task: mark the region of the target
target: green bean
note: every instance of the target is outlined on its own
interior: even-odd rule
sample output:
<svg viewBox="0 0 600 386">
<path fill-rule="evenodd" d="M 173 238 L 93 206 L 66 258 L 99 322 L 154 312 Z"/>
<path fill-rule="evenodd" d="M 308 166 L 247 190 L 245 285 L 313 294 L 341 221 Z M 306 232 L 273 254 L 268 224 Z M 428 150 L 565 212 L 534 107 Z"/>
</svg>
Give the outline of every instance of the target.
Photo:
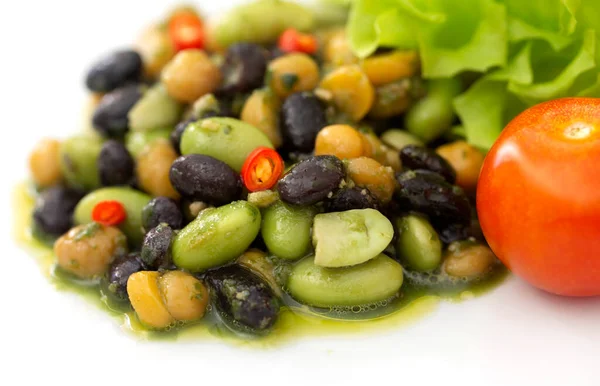
<svg viewBox="0 0 600 386">
<path fill-rule="evenodd" d="M 174 237 L 172 244 L 172 251 L 173 261 L 177 267 L 194 272 L 201 272 L 207 269 L 222 265 L 239 257 L 252 243 L 260 230 L 261 219 L 260 210 L 246 201 L 237 201 L 217 208 L 208 208 L 200 212 L 197 218 L 189 224 Z"/>
<path fill-rule="evenodd" d="M 168 94 L 164 86 L 159 83 L 146 91 L 140 100 L 133 106 L 128 115 L 130 130 L 135 131 L 150 131 L 162 129 L 166 127 L 173 127 L 180 120 L 182 112 L 182 106 Z"/>
<path fill-rule="evenodd" d="M 326 268 L 315 265 L 313 256 L 306 257 L 294 266 L 287 281 L 287 289 L 292 296 L 300 302 L 317 307 L 356 306 L 371 304 L 388 299 L 397 294 L 403 282 L 403 272 L 401 264 L 382 254 L 364 263 L 350 267 L 338 268 Z"/>
<path fill-rule="evenodd" d="M 102 201 L 111 200 L 120 202 L 125 208 L 127 215 L 125 220 L 118 226 L 128 238 L 130 245 L 138 245 L 142 241 L 144 234 L 142 228 L 142 221 L 141 217 L 144 206 L 147 205 L 151 198 L 149 195 L 133 189 L 124 187 L 110 187 L 108 188 L 102 188 L 94 191 L 85 196 L 77 205 L 74 212 L 74 222 L 77 224 L 86 224 L 92 221 L 92 212 L 95 205 Z"/>
<path fill-rule="evenodd" d="M 313 13 L 302 5 L 290 2 L 278 0 L 261 0 L 239 6 L 215 20 L 210 21 L 209 35 L 216 45 L 224 48 L 239 42 L 250 42 L 264 44 L 274 42 L 285 29 L 292 28 L 303 31 L 311 30 L 315 24 Z"/>
<path fill-rule="evenodd" d="M 283 259 L 295 260 L 304 256 L 309 252 L 311 245 L 311 229 L 314 217 L 316 212 L 315 208 L 308 206 L 304 207 L 289 205 L 279 201 L 263 210 L 263 220 L 261 230 L 262 237 L 269 251 L 276 256 Z"/>
<path fill-rule="evenodd" d="M 97 161 L 99 155 L 102 147 L 102 141 L 99 137 L 82 135 L 69 138 L 62 143 L 60 147 L 60 166 L 65 179 L 69 185 L 86 190 L 90 190 L 100 187 L 100 182 Z"/>
<path fill-rule="evenodd" d="M 380 137 L 381 141 L 392 148 L 398 151 L 403 150 L 401 149 L 408 145 L 413 145 L 424 146 L 424 142 L 412 134 L 406 131 L 398 129 L 391 129 L 384 132 Z"/>
<path fill-rule="evenodd" d="M 314 264 L 325 267 L 341 267 L 359 264 L 376 257 L 387 247 L 392 240 L 394 232 L 391 222 L 382 214 L 378 211 L 373 209 L 361 209 L 315 215 L 313 230 L 313 243 L 315 247 Z"/>
<path fill-rule="evenodd" d="M 268 138 L 260 130 L 253 126 L 236 119 L 230 118 L 215 117 L 202 120 L 188 125 L 182 136 L 180 147 L 182 154 L 204 154 L 220 160 L 226 163 L 236 171 L 240 172 L 244 162 L 249 154 L 255 149 L 260 146 L 273 147 Z"/>
<path fill-rule="evenodd" d="M 144 150 L 146 146 L 160 139 L 169 139 L 172 129 L 161 129 L 153 131 L 145 132 L 130 132 L 126 134 L 125 141 L 125 145 L 127 149 L 133 158 L 137 158 Z"/>
<path fill-rule="evenodd" d="M 398 236 L 396 244 L 396 251 L 399 259 L 405 262 L 410 269 L 417 271 L 431 271 L 437 268 L 441 264 L 442 258 L 442 244 L 436 231 L 425 218 L 417 215 L 407 215 L 396 220 L 396 224 L 398 232 Z"/>
</svg>

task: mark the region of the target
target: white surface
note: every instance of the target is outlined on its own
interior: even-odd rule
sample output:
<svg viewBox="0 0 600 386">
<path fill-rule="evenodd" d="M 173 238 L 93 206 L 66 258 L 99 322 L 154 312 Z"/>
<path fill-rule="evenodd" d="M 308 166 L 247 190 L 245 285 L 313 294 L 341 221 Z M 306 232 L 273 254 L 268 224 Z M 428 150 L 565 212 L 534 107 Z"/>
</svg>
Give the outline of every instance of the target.
<svg viewBox="0 0 600 386">
<path fill-rule="evenodd" d="M 120 331 L 115 321 L 74 295 L 55 291 L 41 275 L 34 260 L 15 246 L 10 237 L 11 221 L 10 192 L 16 182 L 24 178 L 26 155 L 40 136 L 65 136 L 77 130 L 84 94 L 82 78 L 89 62 L 111 48 L 126 46 L 149 20 L 160 16 L 169 2 L 133 1 L 7 1 L 0 1 L 1 76 L 2 170 L 4 178 L 0 192 L 2 220 L 0 236 L 3 245 L 0 284 L 0 385 L 19 385 L 33 381 L 37 384 L 165 384 L 234 384 L 310 384 L 333 383 L 372 385 L 388 384 L 399 385 L 600 385 L 597 369 L 600 358 L 600 299 L 562 299 L 541 293 L 513 278 L 490 295 L 460 304 L 444 304 L 434 313 L 411 325 L 389 333 L 331 338 L 306 339 L 277 349 L 262 351 L 237 348 L 230 345 L 204 342 L 180 343 L 138 341 Z M 199 1 L 202 7 L 213 10 L 230 1 Z"/>
</svg>

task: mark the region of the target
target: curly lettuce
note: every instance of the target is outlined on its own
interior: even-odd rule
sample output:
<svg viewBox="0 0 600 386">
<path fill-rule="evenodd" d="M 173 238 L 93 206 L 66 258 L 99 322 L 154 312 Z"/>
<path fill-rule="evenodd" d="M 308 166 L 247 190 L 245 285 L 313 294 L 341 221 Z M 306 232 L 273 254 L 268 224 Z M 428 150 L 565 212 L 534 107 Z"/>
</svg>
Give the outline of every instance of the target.
<svg viewBox="0 0 600 386">
<path fill-rule="evenodd" d="M 433 79 L 476 74 L 476 81 L 452 102 L 462 124 L 462 132 L 469 142 L 484 149 L 490 147 L 509 120 L 528 107 L 546 100 L 569 96 L 583 96 L 600 97 L 600 1 L 593 0 L 354 0 L 347 26 L 350 43 L 357 56 L 366 57 L 381 47 L 406 49 L 415 48 L 419 50 L 424 79 Z"/>
</svg>

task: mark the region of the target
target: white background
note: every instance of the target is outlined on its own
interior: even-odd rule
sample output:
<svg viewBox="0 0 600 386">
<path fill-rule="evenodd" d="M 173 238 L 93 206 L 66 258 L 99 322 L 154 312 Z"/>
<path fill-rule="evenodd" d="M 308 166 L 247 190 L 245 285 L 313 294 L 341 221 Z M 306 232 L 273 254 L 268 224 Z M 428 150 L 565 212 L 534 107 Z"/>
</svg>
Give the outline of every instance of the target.
<svg viewBox="0 0 600 386">
<path fill-rule="evenodd" d="M 83 76 L 90 62 L 111 48 L 127 46 L 149 20 L 160 17 L 170 2 L 113 0 L 89 1 L 29 1 L 1 0 L 0 5 L 0 113 L 2 181 L 0 185 L 2 251 L 0 255 L 0 385 L 43 384 L 87 385 L 166 384 L 301 384 L 414 385 L 600 385 L 600 299 L 563 299 L 541 293 L 512 278 L 490 295 L 460 304 L 443 304 L 432 314 L 410 325 L 385 333 L 332 338 L 304 339 L 277 349 L 265 350 L 245 349 L 215 342 L 153 342 L 139 341 L 121 332 L 114 320 L 87 304 L 75 295 L 56 291 L 46 282 L 32 258 L 15 246 L 11 238 L 12 211 L 10 207 L 10 193 L 16 182 L 25 178 L 26 156 L 36 140 L 43 136 L 65 136 L 76 131 L 80 125 L 80 111 L 84 101 Z M 211 11 L 235 1 L 197 1 L 203 8 Z"/>
</svg>

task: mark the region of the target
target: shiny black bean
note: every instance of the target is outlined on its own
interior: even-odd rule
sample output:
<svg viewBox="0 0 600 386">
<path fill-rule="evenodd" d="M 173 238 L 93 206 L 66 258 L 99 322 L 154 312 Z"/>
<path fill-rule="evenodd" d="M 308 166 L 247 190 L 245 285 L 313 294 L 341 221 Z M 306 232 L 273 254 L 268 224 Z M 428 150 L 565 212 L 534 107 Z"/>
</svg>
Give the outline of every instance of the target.
<svg viewBox="0 0 600 386">
<path fill-rule="evenodd" d="M 166 223 L 173 229 L 181 229 L 183 221 L 183 216 L 181 211 L 177 204 L 172 199 L 165 197 L 154 197 L 142 210 L 142 226 L 146 232 L 162 223 Z"/>
<path fill-rule="evenodd" d="M 282 106 L 280 123 L 285 147 L 289 150 L 305 152 L 311 152 L 314 148 L 316 136 L 321 129 L 327 125 L 327 122 L 324 105 L 314 94 L 305 92 L 291 94 L 285 101 Z"/>
<path fill-rule="evenodd" d="M 329 155 L 322 155 L 312 157 L 295 165 L 277 184 L 277 189 L 282 200 L 287 203 L 299 205 L 311 205 L 324 200 L 338 189 L 340 183 L 345 175 L 343 164 L 337 157 Z"/>
<path fill-rule="evenodd" d="M 239 328 L 244 331 L 248 330 L 258 332 L 266 330 L 274 324 L 277 318 L 280 306 L 279 302 L 272 290 L 262 279 L 253 273 L 239 266 L 233 265 L 218 269 L 209 273 L 206 278 L 212 290 L 216 307 L 220 314 L 235 327 Z"/>
<path fill-rule="evenodd" d="M 83 196 L 83 192 L 60 186 L 56 186 L 47 189 L 42 192 L 37 199 L 33 213 L 34 226 L 40 231 L 48 235 L 55 236 L 60 236 L 69 230 L 73 225 L 72 218 L 73 212 L 78 202 Z"/>
<path fill-rule="evenodd" d="M 141 271 L 146 270 L 147 268 L 140 259 L 139 253 L 129 253 L 131 254 L 121 256 L 114 260 L 109 269 L 108 274 L 108 289 L 117 299 L 126 300 L 128 299 L 127 288 L 127 282 L 130 276 L 135 273 Z"/>
<path fill-rule="evenodd" d="M 437 173 L 444 177 L 447 182 L 454 184 L 456 180 L 456 172 L 448 162 L 434 151 L 425 147 L 416 145 L 406 145 L 400 152 L 400 158 L 403 166 L 409 169 L 420 169 L 429 170 Z"/>
<path fill-rule="evenodd" d="M 338 212 L 356 209 L 377 208 L 377 200 L 371 195 L 367 189 L 355 187 L 353 188 L 344 188 L 339 190 L 329 199 L 325 203 L 324 207 L 326 212 Z"/>
<path fill-rule="evenodd" d="M 221 69 L 223 76 L 223 82 L 221 88 L 216 92 L 220 95 L 230 96 L 237 93 L 245 93 L 262 86 L 266 70 L 267 64 L 268 52 L 262 47 L 256 44 L 243 42 L 235 44 L 229 47 L 226 54 L 224 63 Z"/>
<path fill-rule="evenodd" d="M 135 105 L 142 95 L 139 85 L 130 85 L 113 91 L 102 98 L 95 111 L 92 118 L 92 122 L 94 129 L 98 131 L 103 137 L 118 138 L 122 138 L 128 130 L 129 123 L 128 114 L 132 107 Z"/>
<path fill-rule="evenodd" d="M 453 223 L 447 225 L 436 227 L 439 236 L 441 241 L 445 244 L 451 244 L 452 242 L 465 240 L 473 236 L 469 225 L 457 223 Z"/>
<path fill-rule="evenodd" d="M 142 61 L 141 57 L 137 52 L 130 50 L 122 50 L 106 55 L 94 64 L 90 69 L 87 74 L 85 83 L 88 89 L 93 92 L 109 92 L 132 82 L 136 82 L 140 80 L 142 73 Z"/>
<path fill-rule="evenodd" d="M 151 268 L 156 269 L 169 267 L 172 261 L 171 254 L 171 242 L 174 236 L 173 230 L 166 223 L 162 223 L 150 230 L 145 236 L 143 241 L 140 255 L 142 262 Z"/>
<path fill-rule="evenodd" d="M 225 163 L 210 156 L 197 154 L 190 154 L 178 158 L 173 162 L 170 172 L 170 180 L 176 190 L 183 196 L 194 201 L 201 201 L 216 205 L 221 205 L 229 203 L 239 198 L 242 191 L 242 185 L 239 175 L 229 166 Z"/>
<path fill-rule="evenodd" d="M 396 178 L 399 185 L 395 192 L 395 197 L 401 209 L 406 210 L 411 210 L 423 213 L 437 220 L 445 221 L 455 223 L 469 224 L 471 217 L 471 206 L 469 201 L 463 190 L 446 182 L 442 176 L 434 172 L 422 170 L 415 170 L 397 174 Z"/>
<path fill-rule="evenodd" d="M 100 181 L 103 186 L 126 185 L 130 184 L 133 180 L 135 170 L 135 163 L 127 149 L 121 142 L 114 140 L 107 140 L 102 146 L 97 162 Z"/>
</svg>

